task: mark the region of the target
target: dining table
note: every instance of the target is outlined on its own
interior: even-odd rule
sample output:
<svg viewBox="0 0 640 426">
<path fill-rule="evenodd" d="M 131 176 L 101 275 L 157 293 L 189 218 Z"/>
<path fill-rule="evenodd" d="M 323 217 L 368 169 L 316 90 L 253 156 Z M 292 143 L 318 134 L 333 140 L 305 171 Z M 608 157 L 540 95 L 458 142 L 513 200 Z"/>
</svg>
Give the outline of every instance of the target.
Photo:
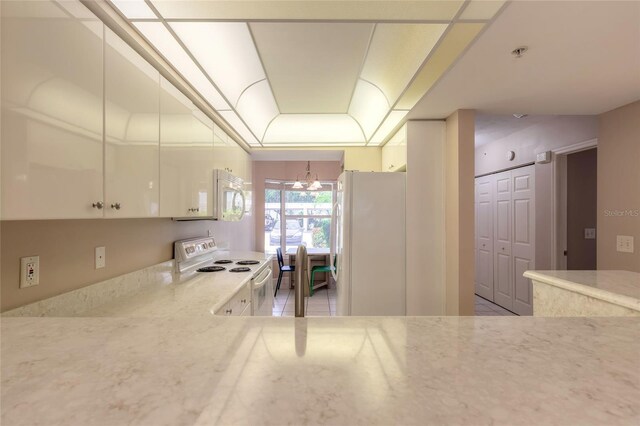
<svg viewBox="0 0 640 426">
<path fill-rule="evenodd" d="M 306 274 L 307 284 L 310 282 L 311 266 L 322 265 L 329 265 L 330 249 L 328 248 L 317 248 L 307 247 L 307 257 Z M 286 253 L 289 258 L 289 265 L 295 265 L 297 251 L 297 247 L 288 247 Z M 331 277 L 331 273 L 322 273 L 327 277 L 322 281 L 314 281 L 314 291 L 321 287 L 328 286 Z M 293 288 L 295 284 L 295 274 L 293 274 L 290 283 L 290 288 Z M 306 285 L 304 290 L 305 296 L 309 296 L 309 285 Z M 318 273 L 315 278 L 318 278 L 320 274 Z"/>
</svg>

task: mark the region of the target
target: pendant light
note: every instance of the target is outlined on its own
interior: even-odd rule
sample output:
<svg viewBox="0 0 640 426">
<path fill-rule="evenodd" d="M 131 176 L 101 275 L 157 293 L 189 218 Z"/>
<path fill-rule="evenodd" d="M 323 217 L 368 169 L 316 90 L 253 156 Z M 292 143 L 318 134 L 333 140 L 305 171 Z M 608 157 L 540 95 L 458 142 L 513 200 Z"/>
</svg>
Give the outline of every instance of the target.
<svg viewBox="0 0 640 426">
<path fill-rule="evenodd" d="M 296 180 L 291 189 L 304 189 L 304 185 L 307 185 L 307 190 L 311 190 L 311 191 L 323 188 L 316 173 L 315 180 L 313 180 L 312 175 L 310 171 L 310 161 L 307 162 L 306 172 L 305 176 L 304 183 L 299 180 L 297 175 Z"/>
</svg>

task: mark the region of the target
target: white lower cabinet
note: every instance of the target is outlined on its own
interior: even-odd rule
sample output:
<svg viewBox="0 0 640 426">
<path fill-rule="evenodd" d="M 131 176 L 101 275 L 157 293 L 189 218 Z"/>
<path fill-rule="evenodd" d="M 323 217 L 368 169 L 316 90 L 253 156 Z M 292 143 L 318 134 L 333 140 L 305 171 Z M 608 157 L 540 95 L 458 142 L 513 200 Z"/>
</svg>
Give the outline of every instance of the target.
<svg viewBox="0 0 640 426">
<path fill-rule="evenodd" d="M 249 282 L 244 286 L 224 305 L 215 311 L 215 315 L 232 316 L 251 316 L 251 283 Z"/>
<path fill-rule="evenodd" d="M 153 217 L 159 215 L 159 94 L 159 72 L 107 27 L 105 31 L 105 205 L 105 217 Z"/>
<path fill-rule="evenodd" d="M 503 307 L 521 315 L 531 315 L 533 310 L 533 298 L 531 281 L 523 276 L 524 271 L 535 268 L 535 206 L 534 183 L 534 165 L 476 178 L 476 273 L 475 286 L 477 294 Z"/>
<path fill-rule="evenodd" d="M 213 215 L 213 202 L 212 198 L 213 184 L 214 153 L 213 146 L 214 136 L 212 120 L 204 114 L 182 93 L 163 77 L 161 83 L 160 159 L 160 217 L 204 217 Z"/>
</svg>

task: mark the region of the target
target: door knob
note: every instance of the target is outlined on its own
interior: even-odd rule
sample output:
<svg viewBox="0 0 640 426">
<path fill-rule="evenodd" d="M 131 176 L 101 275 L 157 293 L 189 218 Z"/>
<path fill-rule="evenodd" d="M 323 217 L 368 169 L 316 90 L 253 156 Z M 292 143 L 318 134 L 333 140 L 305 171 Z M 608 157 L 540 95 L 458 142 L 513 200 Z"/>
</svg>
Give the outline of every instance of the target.
<svg viewBox="0 0 640 426">
<path fill-rule="evenodd" d="M 111 204 L 111 208 L 113 209 L 120 210 L 121 206 L 120 203 L 113 203 L 115 204 Z"/>
<path fill-rule="evenodd" d="M 92 204 L 93 208 L 100 209 L 102 209 L 104 207 L 104 203 L 102 201 L 98 201 Z"/>
</svg>

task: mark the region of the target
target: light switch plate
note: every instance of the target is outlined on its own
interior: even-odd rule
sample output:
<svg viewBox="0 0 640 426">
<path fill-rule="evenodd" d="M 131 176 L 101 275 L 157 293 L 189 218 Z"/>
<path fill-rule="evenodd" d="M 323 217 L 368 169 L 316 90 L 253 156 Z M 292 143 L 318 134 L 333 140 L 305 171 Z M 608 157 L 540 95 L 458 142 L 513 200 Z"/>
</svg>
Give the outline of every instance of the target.
<svg viewBox="0 0 640 426">
<path fill-rule="evenodd" d="M 21 265 L 20 284 L 20 288 L 24 288 L 34 286 L 39 284 L 39 256 L 33 256 L 29 257 L 24 257 L 20 259 Z"/>
<path fill-rule="evenodd" d="M 617 251 L 619 252 L 634 253 L 634 237 L 632 236 L 628 236 L 618 235 L 617 238 Z"/>
<path fill-rule="evenodd" d="M 596 237 L 596 229 L 594 228 L 585 228 L 584 233 L 584 238 L 587 239 L 595 239 Z"/>
<path fill-rule="evenodd" d="M 106 264 L 106 251 L 105 247 L 96 247 L 95 250 L 95 269 L 97 269 L 104 268 Z"/>
</svg>

